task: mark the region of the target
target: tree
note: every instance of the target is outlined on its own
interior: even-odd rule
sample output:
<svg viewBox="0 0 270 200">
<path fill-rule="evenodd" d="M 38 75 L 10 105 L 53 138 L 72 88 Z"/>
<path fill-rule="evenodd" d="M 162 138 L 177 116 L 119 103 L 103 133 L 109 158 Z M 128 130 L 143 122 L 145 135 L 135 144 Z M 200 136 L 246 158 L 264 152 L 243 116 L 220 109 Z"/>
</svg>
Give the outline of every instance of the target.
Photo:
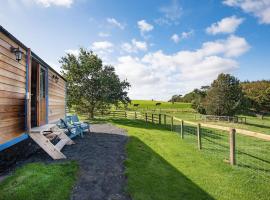
<svg viewBox="0 0 270 200">
<path fill-rule="evenodd" d="M 243 89 L 244 94 L 249 104 L 250 109 L 254 110 L 255 112 L 260 113 L 270 112 L 270 81 L 265 80 L 261 80 L 261 81 L 244 82 L 241 84 Z"/>
<path fill-rule="evenodd" d="M 67 81 L 67 103 L 69 107 L 75 107 L 76 111 L 83 112 L 88 114 L 90 118 L 94 118 L 94 112 L 97 110 L 101 110 L 103 111 L 109 109 L 112 104 L 117 106 L 119 102 L 126 104 L 130 102 L 130 100 L 127 95 L 127 90 L 131 85 L 125 80 L 121 81 L 116 73 L 113 66 L 103 66 L 101 59 L 91 51 L 81 48 L 78 57 L 72 54 L 67 54 L 66 56 L 62 57 L 60 61 L 63 75 Z"/>
<path fill-rule="evenodd" d="M 222 115 L 232 116 L 233 115 L 242 108 L 243 95 L 239 80 L 235 77 L 229 74 L 223 74 L 223 73 L 219 75 L 217 79 L 213 81 L 210 88 L 208 89 L 206 97 L 204 101 L 204 106 L 207 114 L 217 115 L 221 116 Z"/>
</svg>

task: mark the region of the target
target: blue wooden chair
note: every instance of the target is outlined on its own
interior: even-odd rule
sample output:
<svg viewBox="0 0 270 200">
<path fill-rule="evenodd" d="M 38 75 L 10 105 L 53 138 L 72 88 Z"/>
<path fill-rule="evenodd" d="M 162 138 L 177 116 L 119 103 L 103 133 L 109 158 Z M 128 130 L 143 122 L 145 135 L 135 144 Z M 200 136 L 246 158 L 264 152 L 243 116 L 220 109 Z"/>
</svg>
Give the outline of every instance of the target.
<svg viewBox="0 0 270 200">
<path fill-rule="evenodd" d="M 69 116 L 66 117 L 71 123 L 72 124 L 76 126 L 79 126 L 83 131 L 84 132 L 90 132 L 88 133 L 92 132 L 90 130 L 90 124 L 87 122 L 80 122 L 78 116 L 79 115 L 73 115 Z"/>
<path fill-rule="evenodd" d="M 71 138 L 73 138 L 79 135 L 82 137 L 83 137 L 83 130 L 78 126 L 77 126 L 70 124 L 69 120 L 67 119 L 60 119 L 59 123 L 57 124 L 59 128 L 64 129 L 65 129 L 65 133 Z"/>
</svg>

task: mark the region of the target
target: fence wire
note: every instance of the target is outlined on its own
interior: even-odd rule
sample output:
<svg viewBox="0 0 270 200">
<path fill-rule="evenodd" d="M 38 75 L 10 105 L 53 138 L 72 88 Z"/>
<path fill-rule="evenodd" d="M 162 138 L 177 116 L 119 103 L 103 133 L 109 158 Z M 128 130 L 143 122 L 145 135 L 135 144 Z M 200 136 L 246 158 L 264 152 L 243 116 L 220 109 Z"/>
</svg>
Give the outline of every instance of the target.
<svg viewBox="0 0 270 200">
<path fill-rule="evenodd" d="M 259 176 L 267 181 L 270 181 L 270 142 L 252 137 L 242 135 L 236 133 L 236 166 L 245 170 L 251 170 L 255 172 L 254 175 Z M 229 164 L 230 154 L 229 131 L 224 131 L 213 129 L 201 127 L 200 131 L 201 135 L 202 150 L 205 156 L 209 159 L 217 159 Z M 190 143 L 197 147 L 198 140 L 197 133 L 197 126 L 184 123 L 183 134 L 183 138 L 185 142 Z M 174 130 L 177 134 L 181 135 L 181 124 L 178 120 L 174 120 Z"/>
<path fill-rule="evenodd" d="M 254 175 L 259 176 L 264 180 L 269 182 L 270 178 L 270 142 L 252 137 L 242 135 L 236 132 L 236 167 L 246 170 L 255 172 Z M 162 125 L 175 132 L 181 137 L 181 133 L 183 133 L 183 141 L 189 143 L 195 147 L 193 148 L 198 148 L 198 126 L 184 122 L 182 128 L 180 120 L 174 120 L 171 116 L 157 113 L 146 113 L 130 111 L 128 112 L 111 112 L 109 116 L 122 118 L 125 117 L 129 119 L 135 119 L 142 120 L 146 121 L 146 117 L 148 123 L 153 123 Z M 230 151 L 229 132 L 210 128 L 200 127 L 202 149 L 201 150 L 208 159 L 220 160 L 222 162 L 229 163 L 230 157 Z"/>
</svg>

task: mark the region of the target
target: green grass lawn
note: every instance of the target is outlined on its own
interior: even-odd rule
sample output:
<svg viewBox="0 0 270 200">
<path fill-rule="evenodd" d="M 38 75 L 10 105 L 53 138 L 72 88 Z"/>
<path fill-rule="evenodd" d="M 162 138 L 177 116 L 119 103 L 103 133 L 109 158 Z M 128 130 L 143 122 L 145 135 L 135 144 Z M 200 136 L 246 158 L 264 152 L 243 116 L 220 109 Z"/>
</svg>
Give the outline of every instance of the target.
<svg viewBox="0 0 270 200">
<path fill-rule="evenodd" d="M 246 156 L 242 162 L 248 165 L 239 165 L 232 167 L 228 164 L 224 162 L 224 158 L 228 158 L 228 154 L 226 142 L 228 138 L 220 133 L 216 135 L 210 135 L 209 138 L 213 140 L 207 144 L 207 138 L 203 138 L 203 148 L 201 151 L 197 150 L 195 138 L 192 134 L 185 135 L 185 139 L 182 141 L 177 133 L 169 131 L 163 126 L 150 124 L 146 125 L 144 121 L 121 119 L 114 119 L 113 123 L 127 130 L 130 137 L 129 143 L 127 145 L 127 152 L 126 171 L 128 178 L 128 185 L 127 189 L 134 200 L 175 200 L 179 199 L 198 200 L 204 199 L 249 200 L 257 199 L 260 200 L 269 199 L 270 193 L 269 186 L 270 182 L 269 171 L 263 171 L 259 170 L 260 164 L 251 167 L 248 163 L 251 160 Z M 248 143 L 242 138 L 237 138 L 238 142 L 254 145 L 255 143 Z M 255 155 L 251 155 L 252 158 L 262 154 L 255 151 Z M 257 147 L 269 144 L 257 143 Z M 249 152 L 241 152 L 247 154 L 253 152 L 251 148 Z M 270 149 L 266 149 L 267 155 Z M 221 140 L 219 137 L 225 137 Z"/>
<path fill-rule="evenodd" d="M 78 166 L 76 162 L 65 162 L 67 163 L 55 164 L 49 164 L 47 165 L 39 163 L 35 163 L 26 165 L 21 168 L 16 170 L 14 174 L 8 177 L 2 182 L 0 184 L 0 200 L 66 200 L 70 198 L 71 191 L 76 179 L 76 175 L 78 170 Z"/>
<path fill-rule="evenodd" d="M 140 110 L 144 111 L 146 110 L 153 111 L 157 113 L 166 113 L 180 118 L 184 120 L 202 122 L 199 118 L 199 114 L 194 111 L 191 107 L 191 103 L 188 103 L 176 102 L 173 104 L 170 102 L 161 101 L 141 100 L 132 100 L 131 104 L 128 107 L 129 110 Z M 230 127 L 239 128 L 252 131 L 259 132 L 267 134 L 270 134 L 270 116 L 266 116 L 263 120 L 255 116 L 239 115 L 247 118 L 247 123 L 245 124 L 236 123 L 220 122 L 206 122 L 209 123 L 216 124 Z M 161 103 L 161 105 L 156 107 L 156 103 Z M 134 104 L 139 104 L 139 106 L 134 108 Z M 194 117 L 197 115 L 197 118 Z"/>
<path fill-rule="evenodd" d="M 246 117 L 247 121 L 247 123 L 245 124 L 238 123 L 218 122 L 207 122 L 207 123 L 225 126 L 230 127 L 243 129 L 258 132 L 268 134 L 270 135 L 270 116 L 266 116 L 263 120 L 257 117 L 244 115 L 241 115 L 239 116 Z M 180 118 L 184 120 L 201 122 L 205 122 L 199 119 L 199 114 L 197 114 L 189 112 L 171 112 L 167 113 Z"/>
<path fill-rule="evenodd" d="M 191 104 L 189 103 L 185 103 L 177 102 L 173 104 L 171 102 L 161 101 L 142 100 L 132 100 L 128 107 L 129 109 L 134 110 L 149 110 L 153 109 L 162 110 L 172 110 L 176 109 L 181 110 L 192 110 L 191 108 Z M 156 103 L 161 103 L 161 105 L 156 106 Z M 139 104 L 139 106 L 137 107 L 134 106 L 134 104 Z"/>
</svg>

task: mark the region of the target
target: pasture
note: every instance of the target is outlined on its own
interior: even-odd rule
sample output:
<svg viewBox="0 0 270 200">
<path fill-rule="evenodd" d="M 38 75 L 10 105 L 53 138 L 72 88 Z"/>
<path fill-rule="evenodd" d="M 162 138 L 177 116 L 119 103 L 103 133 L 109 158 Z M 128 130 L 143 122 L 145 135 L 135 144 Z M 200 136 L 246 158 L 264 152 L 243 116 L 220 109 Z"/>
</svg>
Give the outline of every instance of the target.
<svg viewBox="0 0 270 200">
<path fill-rule="evenodd" d="M 173 104 L 170 102 L 159 101 L 143 100 L 133 100 L 129 106 L 128 105 L 128 110 L 149 111 L 149 112 L 160 113 L 171 115 L 178 117 L 184 120 L 192 121 L 197 122 L 204 122 L 204 121 L 200 119 L 200 114 L 196 113 L 196 111 L 195 110 L 191 108 L 191 104 L 189 103 L 176 102 Z M 265 116 L 263 120 L 260 118 L 255 116 L 238 114 L 240 115 L 237 116 L 246 117 L 247 122 L 246 124 L 236 123 L 231 123 L 219 121 L 212 122 L 208 121 L 207 123 L 236 128 L 259 132 L 270 135 L 270 115 Z M 161 105 L 156 107 L 156 103 L 161 103 Z M 139 106 L 134 108 L 134 104 L 139 104 Z"/>
<path fill-rule="evenodd" d="M 246 117 L 246 124 L 242 123 L 232 123 L 219 121 L 215 121 L 211 122 L 212 121 L 207 121 L 206 123 L 219 125 L 228 127 L 237 128 L 258 132 L 270 135 L 270 117 L 269 115 L 265 117 L 264 118 L 263 120 L 255 116 L 245 115 L 240 115 L 238 116 Z M 164 113 L 170 114 L 174 116 L 178 117 L 184 120 L 192 121 L 197 122 L 204 122 L 204 120 L 201 120 L 199 116 L 199 114 L 190 112 L 176 112 L 178 111 L 173 112 L 169 112 L 165 111 Z"/>
<path fill-rule="evenodd" d="M 153 109 L 161 110 L 167 109 L 165 110 L 179 110 L 177 111 L 186 110 L 192 110 L 191 108 L 191 104 L 189 103 L 185 103 L 175 102 L 173 105 L 171 102 L 150 100 L 132 100 L 128 107 L 128 109 L 133 110 L 155 110 Z M 139 105 L 137 106 L 133 106 L 137 104 Z"/>
<path fill-rule="evenodd" d="M 196 147 L 196 140 L 192 132 L 186 135 L 183 141 L 177 133 L 169 131 L 167 127 L 150 123 L 146 124 L 143 120 L 113 119 L 111 122 L 127 130 L 130 138 L 127 148 L 126 172 L 128 177 L 128 191 L 134 200 L 144 200 L 157 199 L 155 200 L 172 199 L 231 199 L 261 199 L 259 200 L 269 199 L 269 184 L 270 180 L 269 173 L 269 157 L 267 153 L 269 150 L 269 145 L 265 143 L 257 143 L 252 152 L 242 152 L 241 157 L 241 162 L 237 165 L 232 167 L 223 160 L 228 157 L 226 149 L 226 140 L 228 139 L 224 133 L 219 132 L 214 134 L 215 138 L 208 137 L 203 139 L 203 148 L 200 152 Z M 256 156 L 263 156 L 262 162 L 266 168 L 263 172 L 259 167 L 261 163 L 257 162 L 253 163 Z M 248 143 L 242 138 L 237 138 L 240 143 L 252 145 L 256 144 Z M 262 145 L 267 146 L 261 149 Z"/>
</svg>

